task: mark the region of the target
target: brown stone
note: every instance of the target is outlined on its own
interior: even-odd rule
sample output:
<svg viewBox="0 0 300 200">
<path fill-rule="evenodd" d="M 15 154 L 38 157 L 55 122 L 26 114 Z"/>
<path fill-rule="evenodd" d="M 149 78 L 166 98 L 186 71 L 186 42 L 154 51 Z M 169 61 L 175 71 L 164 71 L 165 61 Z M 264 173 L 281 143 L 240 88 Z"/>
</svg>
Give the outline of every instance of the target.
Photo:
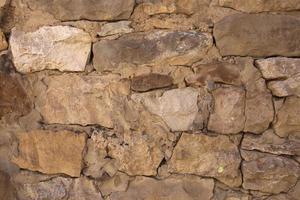
<svg viewBox="0 0 300 200">
<path fill-rule="evenodd" d="M 214 34 L 217 46 L 220 50 L 221 55 L 226 56 L 232 55 L 241 56 L 266 57 L 271 56 L 300 56 L 300 20 L 296 17 L 285 15 L 255 14 L 237 14 L 225 18 L 214 25 Z M 268 36 L 272 34 L 272 38 Z"/>
<path fill-rule="evenodd" d="M 130 177 L 123 173 L 118 172 L 118 173 L 114 175 L 114 176 L 107 180 L 98 182 L 98 186 L 101 192 L 104 196 L 109 195 L 114 192 L 124 192 L 127 190 L 129 183 L 129 181 Z"/>
<path fill-rule="evenodd" d="M 8 45 L 8 44 L 5 37 L 4 33 L 0 30 L 0 51 L 7 49 Z"/>
<path fill-rule="evenodd" d="M 251 195 L 244 191 L 234 190 L 227 186 L 223 185 L 219 183 L 215 186 L 214 195 L 214 196 L 212 200 L 253 200 Z"/>
<path fill-rule="evenodd" d="M 292 188 L 296 183 L 299 177 L 300 173 L 300 168 L 299 163 L 289 158 L 284 157 L 280 156 L 276 156 L 271 154 L 261 153 L 253 151 L 242 151 L 242 157 L 246 160 L 242 162 L 243 182 L 243 188 L 253 190 L 257 190 L 262 192 L 271 193 L 277 194 L 282 192 L 286 192 Z"/>
<path fill-rule="evenodd" d="M 68 195 L 68 200 L 101 200 L 103 199 L 101 195 L 100 191 L 98 191 L 94 184 L 94 181 L 91 180 L 85 177 L 82 177 L 75 179 L 71 189 Z"/>
<path fill-rule="evenodd" d="M 214 183 L 212 179 L 202 179 L 196 176 L 173 176 L 175 177 L 170 177 L 164 180 L 157 180 L 152 178 L 144 177 L 136 177 L 134 181 L 131 182 L 127 191 L 123 192 L 119 192 L 113 193 L 110 197 L 111 200 L 121 200 L 144 199 L 158 199 L 189 200 L 199 199 L 204 200 L 208 200 L 212 198 L 213 194 Z"/>
<path fill-rule="evenodd" d="M 266 131 L 261 135 L 256 135 L 246 134 L 243 139 L 241 148 L 247 150 L 258 150 L 258 151 L 270 153 L 275 154 L 296 155 L 300 156 L 300 141 L 294 140 L 293 139 L 281 138 L 275 134 L 273 130 L 271 129 Z"/>
<path fill-rule="evenodd" d="M 178 173 L 195 174 L 202 176 L 213 177 L 226 184 L 233 187 L 237 187 L 241 185 L 241 174 L 239 168 L 241 160 L 237 144 L 234 143 L 226 136 L 221 135 L 214 137 L 203 135 L 202 133 L 196 134 L 191 134 L 183 133 L 173 152 L 172 158 L 168 164 L 170 172 L 174 173 Z"/>
<path fill-rule="evenodd" d="M 208 129 L 215 132 L 223 134 L 234 134 L 238 133 L 244 129 L 245 119 L 244 111 L 245 107 L 245 92 L 243 89 L 235 87 L 222 87 L 224 88 L 219 88 L 213 91 L 212 93 L 214 100 L 214 107 L 213 111 L 210 116 L 208 124 Z"/>
<path fill-rule="evenodd" d="M 279 0 L 274 0 L 270 1 L 266 0 L 250 0 L 252 1 L 244 0 L 219 0 L 219 5 L 224 7 L 228 7 L 245 12 L 254 13 L 260 12 L 279 11 L 288 11 L 299 10 L 300 8 L 300 1 L 298 0 L 287 0 L 283 1 Z"/>
<path fill-rule="evenodd" d="M 128 19 L 130 16 L 134 6 L 135 0 L 112 0 L 108 1 L 104 0 L 90 1 L 72 0 L 72 2 L 65 0 L 56 1 L 54 0 L 26 0 L 25 2 L 31 9 L 35 10 L 39 10 L 50 13 L 57 19 L 64 21 L 68 21 L 84 19 L 93 20 L 113 20 Z"/>
<path fill-rule="evenodd" d="M 30 112 L 31 108 L 31 102 L 23 88 L 21 83 L 16 75 L 11 75 L 4 73 L 0 72 L 0 118 L 7 114 L 12 113 L 14 113 L 19 116 L 24 115 Z"/>
<path fill-rule="evenodd" d="M 290 135 L 294 135 L 299 136 L 300 132 L 300 120 L 299 116 L 300 108 L 300 98 L 296 97 L 287 97 L 281 108 L 279 110 L 276 117 L 276 120 L 273 126 L 276 134 L 280 136 L 281 137 L 286 137 Z"/>
<path fill-rule="evenodd" d="M 182 32 L 184 31 L 153 31 L 155 32 L 139 33 L 134 33 L 123 36 L 115 40 L 103 40 L 94 44 L 93 49 L 94 56 L 93 63 L 97 71 L 110 71 L 118 69 L 124 65 L 189 65 L 201 59 L 212 45 L 212 38 L 209 34 L 203 33 L 198 33 L 194 31 Z"/>
<path fill-rule="evenodd" d="M 148 91 L 154 89 L 162 88 L 167 87 L 172 85 L 173 81 L 171 77 L 167 75 L 156 74 L 154 73 L 152 74 L 150 74 L 138 76 L 134 77 L 131 82 L 131 89 L 135 91 L 143 92 Z"/>
<path fill-rule="evenodd" d="M 0 195 L 1 199 L 6 200 L 15 200 L 17 199 L 16 196 L 15 188 L 14 187 L 10 180 L 10 177 L 5 173 L 1 171 L 0 172 Z"/>
<path fill-rule="evenodd" d="M 13 162 L 17 164 L 21 168 L 28 169 L 34 171 L 39 171 L 48 174 L 62 173 L 75 177 L 81 176 L 80 175 L 82 167 L 83 151 L 84 150 L 86 137 L 85 134 L 76 134 L 72 132 L 66 131 L 61 131 L 57 132 L 38 130 L 18 134 L 18 139 L 19 143 L 18 148 L 19 154 L 12 159 Z"/>
</svg>

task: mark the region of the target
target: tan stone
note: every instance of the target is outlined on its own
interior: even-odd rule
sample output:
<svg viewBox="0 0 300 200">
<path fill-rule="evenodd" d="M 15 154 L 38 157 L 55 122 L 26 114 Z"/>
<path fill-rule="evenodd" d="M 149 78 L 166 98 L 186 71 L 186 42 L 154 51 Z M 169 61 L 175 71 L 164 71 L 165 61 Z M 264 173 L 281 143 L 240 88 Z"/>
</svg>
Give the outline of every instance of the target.
<svg viewBox="0 0 300 200">
<path fill-rule="evenodd" d="M 72 132 L 67 131 L 51 132 L 53 131 L 34 130 L 36 131 L 27 132 L 18 134 L 18 139 L 19 143 L 18 148 L 19 153 L 11 160 L 15 163 L 20 167 L 34 171 L 39 171 L 48 174 L 63 173 L 72 176 L 76 177 L 80 176 L 81 171 L 82 167 L 83 151 L 84 150 L 86 137 L 85 134 L 76 134 Z"/>
<path fill-rule="evenodd" d="M 118 34 L 124 34 L 128 33 L 133 32 L 133 30 L 130 26 L 131 22 L 129 21 L 120 21 L 118 22 L 108 23 L 101 26 L 101 30 L 96 34 L 103 37 L 106 36 L 108 36 Z"/>
<path fill-rule="evenodd" d="M 226 56 L 232 55 L 243 56 L 263 57 L 272 56 L 300 56 L 300 41 L 299 37 L 300 31 L 300 20 L 296 17 L 285 15 L 255 14 L 250 15 L 248 14 L 237 14 L 225 18 L 214 25 L 214 34 L 217 46 L 220 50 L 221 55 Z M 272 35 L 272 38 L 267 36 Z"/>
<path fill-rule="evenodd" d="M 0 51 L 7 49 L 8 45 L 8 44 L 5 37 L 4 33 L 0 30 Z"/>
<path fill-rule="evenodd" d="M 296 155 L 300 156 L 300 141 L 294 140 L 293 139 L 281 138 L 275 134 L 273 130 L 271 129 L 266 131 L 261 135 L 256 135 L 246 134 L 242 142 L 241 148 L 247 150 L 258 150 L 258 151 L 270 153 L 275 154 Z"/>
<path fill-rule="evenodd" d="M 133 77 L 131 81 L 131 89 L 135 91 L 143 92 L 148 91 L 153 89 L 157 89 L 167 87 L 172 85 L 173 81 L 171 77 L 167 75 L 164 75 L 152 73 L 153 74 L 149 74 Z"/>
<path fill-rule="evenodd" d="M 209 177 L 213 177 L 226 184 L 233 187 L 237 187 L 240 186 L 242 182 L 241 177 L 241 173 L 239 170 L 241 160 L 237 144 L 234 143 L 226 136 L 221 135 L 213 137 L 204 135 L 202 133 L 196 134 L 191 134 L 183 133 L 173 152 L 172 158 L 168 164 L 170 172 L 177 173 L 197 174 L 197 175 Z"/>
<path fill-rule="evenodd" d="M 50 13 L 58 19 L 62 21 L 68 21 L 84 19 L 93 20 L 113 20 L 128 19 L 130 16 L 134 6 L 135 0 L 110 0 L 109 2 L 105 0 L 92 1 L 88 1 L 74 0 L 71 3 L 67 0 L 54 1 L 54 0 L 48 1 L 50 0 L 26 0 L 27 5 L 32 9 L 39 10 Z"/>
<path fill-rule="evenodd" d="M 253 13 L 251 12 L 257 13 L 255 12 L 275 11 L 291 11 L 300 9 L 300 1 L 298 0 L 284 0 L 286 1 L 276 0 L 269 1 L 267 0 L 250 0 L 252 1 L 244 0 L 218 0 L 220 6 L 228 7 L 245 12 Z"/>
<path fill-rule="evenodd" d="M 189 65 L 201 59 L 212 45 L 212 38 L 209 34 L 203 33 L 199 33 L 192 31 L 185 32 L 181 31 L 153 31 L 155 32 L 139 33 L 134 33 L 123 36 L 115 40 L 103 40 L 94 44 L 93 49 L 94 57 L 93 62 L 94 66 L 97 71 L 112 71 L 120 68 L 125 65 Z"/>
<path fill-rule="evenodd" d="M 243 188 L 253 190 L 257 190 L 262 192 L 271 193 L 277 194 L 282 192 L 286 192 L 293 187 L 296 183 L 299 177 L 300 173 L 300 168 L 299 163 L 289 158 L 284 157 L 280 156 L 276 156 L 271 154 L 261 153 L 253 151 L 242 151 L 242 157 L 246 160 L 242 162 L 243 182 Z"/>
<path fill-rule="evenodd" d="M 10 177 L 6 174 L 4 172 L 0 171 L 0 195 L 1 199 L 6 200 L 15 200 L 17 199 L 16 196 L 15 188 L 14 187 L 10 180 Z"/>
<path fill-rule="evenodd" d="M 98 191 L 94 184 L 94 181 L 87 179 L 89 178 L 84 177 L 80 177 L 80 178 L 75 179 L 71 189 L 68 195 L 68 200 L 101 200 L 103 199 L 101 195 L 100 191 Z"/>
<path fill-rule="evenodd" d="M 37 94 L 36 107 L 43 117 L 44 121 L 49 124 L 53 123 L 62 124 L 79 124 L 83 125 L 92 124 L 99 124 L 105 127 L 111 128 L 120 123 L 118 120 L 119 115 L 123 115 L 122 111 L 124 102 L 126 97 L 130 91 L 130 85 L 128 81 L 122 81 L 119 75 L 106 75 L 102 76 L 98 75 L 92 75 L 64 74 L 63 75 L 51 76 L 46 77 L 43 81 L 48 87 L 40 91 L 36 91 Z M 43 95 L 40 95 L 42 91 Z"/>
<path fill-rule="evenodd" d="M 219 184 L 215 187 L 214 194 L 214 196 L 212 200 L 253 200 L 251 195 L 247 194 L 244 190 L 244 192 L 236 190 L 234 190 L 226 186 Z"/>
<path fill-rule="evenodd" d="M 104 196 L 109 195 L 114 192 L 124 192 L 127 190 L 129 183 L 129 181 L 130 177 L 123 173 L 118 172 L 117 174 L 109 179 L 104 181 L 98 182 L 98 186 L 101 192 Z"/>
<path fill-rule="evenodd" d="M 10 44 L 14 63 L 18 72 L 25 73 L 40 71 L 46 69 L 57 69 L 61 71 L 84 71 L 87 62 L 89 57 L 91 46 L 91 37 L 85 32 L 76 28 L 65 26 L 44 26 L 33 32 L 24 32 L 19 30 L 13 29 L 10 39 Z"/>
<path fill-rule="evenodd" d="M 222 87 L 224 88 L 219 88 L 213 91 L 212 93 L 214 100 L 214 107 L 213 111 L 210 116 L 208 124 L 208 129 L 215 132 L 223 134 L 234 134 L 238 133 L 244 129 L 245 119 L 245 114 L 244 116 L 245 108 L 245 92 L 243 89 L 235 87 Z"/>
<path fill-rule="evenodd" d="M 300 120 L 299 116 L 300 108 L 300 98 L 296 97 L 287 97 L 281 108 L 279 110 L 276 117 L 276 120 L 273 126 L 275 133 L 281 137 L 286 137 L 290 135 L 292 135 L 299 136 L 300 132 Z"/>
<path fill-rule="evenodd" d="M 214 183 L 212 179 L 202 179 L 198 177 L 194 176 L 174 176 L 176 177 L 171 177 L 164 180 L 157 180 L 152 178 L 144 177 L 136 177 L 134 181 L 131 182 L 127 191 L 123 192 L 118 192 L 114 193 L 110 196 L 111 200 L 121 200 L 144 199 L 150 199 L 183 200 L 192 200 L 196 199 L 209 200 L 213 195 L 213 191 Z"/>
</svg>

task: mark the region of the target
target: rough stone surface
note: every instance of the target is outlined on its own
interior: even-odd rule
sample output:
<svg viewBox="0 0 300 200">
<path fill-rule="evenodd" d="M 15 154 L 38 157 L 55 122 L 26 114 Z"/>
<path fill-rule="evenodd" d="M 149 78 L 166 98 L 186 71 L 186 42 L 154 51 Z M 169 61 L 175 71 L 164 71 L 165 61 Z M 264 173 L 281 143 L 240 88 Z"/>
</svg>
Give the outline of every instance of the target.
<svg viewBox="0 0 300 200">
<path fill-rule="evenodd" d="M 8 45 L 8 44 L 5 37 L 4 33 L 0 30 L 0 51 L 7 49 Z"/>
<path fill-rule="evenodd" d="M 85 142 L 86 138 L 85 134 L 77 134 L 67 131 L 54 132 L 50 131 L 36 130 L 31 132 L 21 133 L 18 135 L 18 139 L 19 143 L 18 148 L 19 154 L 13 158 L 13 162 L 17 164 L 19 167 L 27 169 L 34 171 L 39 171 L 48 174 L 63 173 L 71 176 L 76 177 L 80 176 L 82 165 L 83 151 L 85 146 Z"/>
<path fill-rule="evenodd" d="M 257 59 L 256 64 L 259 68 L 266 79 L 271 80 L 268 84 L 268 88 L 272 91 L 273 95 L 281 97 L 289 96 L 293 95 L 300 96 L 300 59 L 294 58 L 290 58 L 279 57 L 275 58 L 271 58 L 258 60 Z"/>
<path fill-rule="evenodd" d="M 262 153 L 247 151 L 243 151 L 242 156 L 245 160 L 242 164 L 243 178 L 243 188 L 247 189 L 256 190 L 263 192 L 269 193 L 273 193 L 277 194 L 281 192 L 286 192 L 290 189 L 296 184 L 299 177 L 300 171 L 299 163 L 289 158 Z"/>
<path fill-rule="evenodd" d="M 234 8 L 232 9 L 240 10 L 244 12 L 255 12 L 276 11 L 291 11 L 300 9 L 300 1 L 298 0 L 285 0 L 287 1 L 275 0 L 271 1 L 265 0 L 250 0 L 252 1 L 244 0 L 218 0 L 220 6 Z"/>
<path fill-rule="evenodd" d="M 239 168 L 241 160 L 238 148 L 236 144 L 231 141 L 227 136 L 220 135 L 215 137 L 208 136 L 201 134 L 191 134 L 183 133 L 178 143 L 175 148 L 171 159 L 169 165 L 169 172 L 179 173 L 196 174 L 202 176 L 213 177 L 230 186 L 237 187 L 241 185 L 241 174 Z"/>
<path fill-rule="evenodd" d="M 270 153 L 275 154 L 296 155 L 300 156 L 300 141 L 298 140 L 289 139 L 285 138 L 281 138 L 275 134 L 273 130 L 271 129 L 265 132 L 261 135 L 256 135 L 246 134 L 242 142 L 241 148 L 247 150 L 258 150 L 258 151 Z"/>
<path fill-rule="evenodd" d="M 192 31 L 187 32 L 173 31 L 153 31 L 155 32 L 143 33 L 134 33 L 129 35 L 123 36 L 116 40 L 105 40 L 95 43 L 93 47 L 94 59 L 93 58 L 94 67 L 99 71 L 111 71 L 120 67 L 123 65 L 159 65 L 157 64 L 166 65 L 168 64 L 173 65 L 189 65 L 201 59 L 212 45 L 212 38 L 209 34 L 203 33 L 199 33 Z"/>
<path fill-rule="evenodd" d="M 154 73 L 152 74 L 142 75 L 134 77 L 131 81 L 131 89 L 135 91 L 141 92 L 145 92 L 153 89 L 157 89 L 167 87 L 172 85 L 173 81 L 171 77 L 167 75 L 156 74 Z"/>
<path fill-rule="evenodd" d="M 108 195 L 114 192 L 124 192 L 127 190 L 129 183 L 130 177 L 125 174 L 119 172 L 114 176 L 107 180 L 99 182 L 99 188 L 101 192 L 104 196 Z"/>
<path fill-rule="evenodd" d="M 33 32 L 25 32 L 15 29 L 12 32 L 10 39 L 10 44 L 13 57 L 13 60 L 17 70 L 22 73 L 26 73 L 44 70 L 45 69 L 56 69 L 62 71 L 84 71 L 90 53 L 91 45 L 91 40 L 90 35 L 79 29 L 66 26 L 44 26 Z"/>
<path fill-rule="evenodd" d="M 0 195 L 3 200 L 16 200 L 16 194 L 15 189 L 13 185 L 10 180 L 10 177 L 5 173 L 1 171 L 0 172 Z"/>
<path fill-rule="evenodd" d="M 128 190 L 125 192 L 119 192 L 111 194 L 111 200 L 121 200 L 144 199 L 166 199 L 183 200 L 181 199 L 190 200 L 198 199 L 209 200 L 213 195 L 213 190 L 214 184 L 213 180 L 209 179 L 202 179 L 198 177 L 194 176 L 190 176 L 178 177 L 174 176 L 164 180 L 157 180 L 152 178 L 142 177 L 138 177 L 130 183 Z"/>
<path fill-rule="evenodd" d="M 57 1 L 53 0 L 47 1 L 49 0 L 26 0 L 27 5 L 32 9 L 41 10 L 45 12 L 49 12 L 51 14 L 56 18 L 63 21 L 67 21 L 84 19 L 93 20 L 111 20 L 128 19 L 133 9 L 135 0 L 115 0 L 107 1 L 105 0 L 89 1 L 73 0 L 71 4 L 68 0 L 63 0 Z"/>
<path fill-rule="evenodd" d="M 299 36 L 300 32 L 300 22 L 299 18 L 293 16 L 283 15 L 257 14 L 236 14 L 225 18 L 219 22 L 215 24 L 214 30 L 214 34 L 217 46 L 220 50 L 221 55 L 226 56 L 232 55 L 243 56 L 263 57 L 272 56 L 300 56 L 300 40 Z M 268 35 L 272 35 L 272 37 L 268 37 Z"/>
<path fill-rule="evenodd" d="M 281 137 L 286 137 L 290 135 L 294 135 L 299 136 L 300 132 L 300 120 L 299 116 L 300 110 L 300 98 L 296 97 L 287 97 L 282 106 L 279 110 L 276 117 L 276 120 L 273 126 L 276 134 L 280 136 Z"/>
<path fill-rule="evenodd" d="M 71 190 L 70 189 L 68 200 L 101 200 L 103 199 L 101 195 L 100 191 L 98 191 L 94 184 L 94 181 L 87 179 L 89 178 L 82 177 L 80 178 L 75 179 Z"/>
<path fill-rule="evenodd" d="M 116 22 L 104 24 L 101 28 L 101 31 L 96 34 L 103 37 L 106 36 L 107 36 L 119 34 L 123 34 L 133 32 L 133 30 L 130 26 L 131 22 L 129 21 L 119 21 L 121 22 Z"/>
<path fill-rule="evenodd" d="M 245 108 L 245 92 L 242 88 L 228 87 L 220 88 L 213 91 L 212 93 L 214 100 L 214 109 L 210 116 L 208 124 L 208 129 L 215 132 L 223 134 L 234 134 L 238 133 L 244 129 L 245 119 L 245 114 L 244 116 Z"/>
</svg>

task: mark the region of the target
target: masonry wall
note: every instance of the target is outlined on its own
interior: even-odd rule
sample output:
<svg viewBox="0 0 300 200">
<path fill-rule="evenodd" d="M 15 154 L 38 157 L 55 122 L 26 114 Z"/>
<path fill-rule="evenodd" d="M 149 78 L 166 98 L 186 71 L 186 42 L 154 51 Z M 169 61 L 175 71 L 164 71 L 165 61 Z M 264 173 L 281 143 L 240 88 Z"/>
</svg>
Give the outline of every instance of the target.
<svg viewBox="0 0 300 200">
<path fill-rule="evenodd" d="M 300 0 L 104 0 L 0 0 L 0 199 L 5 200 L 215 200 L 300 200 L 300 8 Z"/>
</svg>

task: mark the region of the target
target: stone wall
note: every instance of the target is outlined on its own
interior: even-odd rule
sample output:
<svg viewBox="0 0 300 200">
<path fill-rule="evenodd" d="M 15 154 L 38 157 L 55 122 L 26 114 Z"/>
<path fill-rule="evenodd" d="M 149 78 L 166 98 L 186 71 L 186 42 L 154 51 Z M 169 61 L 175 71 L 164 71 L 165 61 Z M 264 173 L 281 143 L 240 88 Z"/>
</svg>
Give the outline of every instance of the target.
<svg viewBox="0 0 300 200">
<path fill-rule="evenodd" d="M 300 0 L 47 0 L 0 0 L 0 11 L 0 196 L 0 200 L 300 200 Z"/>
</svg>

